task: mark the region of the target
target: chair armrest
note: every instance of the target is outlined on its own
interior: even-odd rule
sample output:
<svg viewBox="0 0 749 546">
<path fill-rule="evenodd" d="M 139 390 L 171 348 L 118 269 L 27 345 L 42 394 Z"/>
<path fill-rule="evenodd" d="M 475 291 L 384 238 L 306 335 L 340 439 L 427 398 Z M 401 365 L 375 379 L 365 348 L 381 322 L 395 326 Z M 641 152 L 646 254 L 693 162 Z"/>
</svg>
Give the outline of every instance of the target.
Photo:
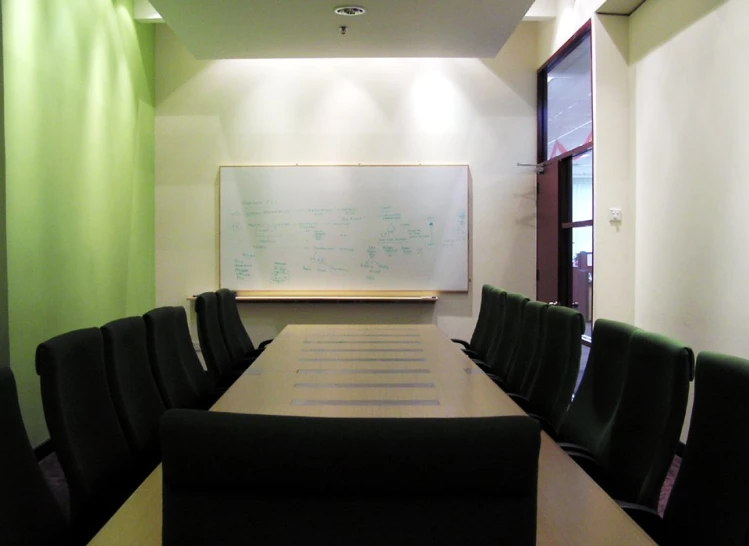
<svg viewBox="0 0 749 546">
<path fill-rule="evenodd" d="M 617 504 L 658 544 L 662 544 L 663 534 L 663 523 L 661 518 L 656 511 L 651 508 L 642 505 L 616 500 Z"/>
<path fill-rule="evenodd" d="M 468 356 L 473 359 L 480 359 L 480 358 L 479 354 L 475 351 L 471 349 L 462 348 L 462 352 Z"/>
<path fill-rule="evenodd" d="M 486 374 L 501 390 L 506 391 L 506 386 L 504 380 L 498 376 L 492 373 L 488 373 Z"/>
<path fill-rule="evenodd" d="M 484 372 L 487 374 L 493 374 L 493 372 L 491 368 L 484 361 L 477 359 L 472 359 L 473 363 Z"/>
<path fill-rule="evenodd" d="M 238 362 L 236 362 L 233 369 L 239 371 L 243 371 L 249 368 L 255 361 L 257 357 L 257 353 L 252 353 L 243 358 Z"/>
<path fill-rule="evenodd" d="M 530 411 L 530 403 L 527 398 L 519 394 L 515 393 L 507 393 L 510 398 L 522 409 L 527 412 Z"/>
<path fill-rule="evenodd" d="M 594 454 L 586 448 L 578 444 L 567 442 L 557 442 L 559 446 L 566 452 L 571 453 L 578 453 L 589 457 L 594 458 Z"/>
<path fill-rule="evenodd" d="M 528 416 L 538 421 L 542 428 L 551 438 L 555 440 L 557 436 L 557 432 L 555 428 L 548 419 L 541 415 L 530 412 Z"/>
<path fill-rule="evenodd" d="M 464 340 L 459 339 L 455 338 L 451 338 L 451 341 L 457 343 L 461 345 L 466 349 L 470 349 L 470 343 Z"/>
<path fill-rule="evenodd" d="M 256 349 L 257 351 L 261 351 L 274 340 L 272 339 L 266 339 L 259 344 Z"/>
<path fill-rule="evenodd" d="M 602 489 L 608 493 L 611 490 L 607 487 L 608 481 L 607 476 L 605 471 L 594 457 L 580 453 L 572 452 L 566 452 Z"/>
</svg>

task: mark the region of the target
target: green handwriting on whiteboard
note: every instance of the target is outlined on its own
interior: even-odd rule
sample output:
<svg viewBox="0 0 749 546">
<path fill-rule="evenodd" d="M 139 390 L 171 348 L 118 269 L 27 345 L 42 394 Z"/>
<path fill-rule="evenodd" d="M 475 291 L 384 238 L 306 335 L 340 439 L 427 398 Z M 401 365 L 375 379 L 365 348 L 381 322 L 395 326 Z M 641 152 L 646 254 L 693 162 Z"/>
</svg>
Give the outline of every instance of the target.
<svg viewBox="0 0 749 546">
<path fill-rule="evenodd" d="M 347 167 L 343 166 L 296 167 L 222 167 L 220 174 L 220 270 L 222 283 L 250 290 L 354 290 L 358 288 L 398 290 L 465 290 L 468 285 L 468 241 L 470 226 L 468 195 L 468 169 L 464 166 Z"/>
<path fill-rule="evenodd" d="M 271 281 L 275 284 L 281 284 L 285 283 L 289 280 L 290 276 L 286 267 L 286 263 L 274 262 L 272 277 Z"/>
</svg>

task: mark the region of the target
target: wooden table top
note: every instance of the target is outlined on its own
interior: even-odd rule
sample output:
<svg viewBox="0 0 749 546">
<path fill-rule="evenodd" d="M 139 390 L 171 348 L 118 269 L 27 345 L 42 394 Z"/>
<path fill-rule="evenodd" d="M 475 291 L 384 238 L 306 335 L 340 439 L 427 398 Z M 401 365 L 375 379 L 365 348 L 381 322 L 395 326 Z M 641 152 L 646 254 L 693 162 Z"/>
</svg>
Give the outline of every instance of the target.
<svg viewBox="0 0 749 546">
<path fill-rule="evenodd" d="M 294 325 L 286 327 L 247 372 L 217 402 L 210 411 L 286 415 L 342 417 L 456 417 L 522 415 L 522 410 L 472 363 L 448 337 L 433 325 Z M 542 433 L 539 467 L 537 544 L 546 546 L 623 545 L 655 544 L 546 434 Z M 141 485 L 90 543 L 96 545 L 153 545 L 161 543 L 162 478 L 160 465 Z"/>
</svg>

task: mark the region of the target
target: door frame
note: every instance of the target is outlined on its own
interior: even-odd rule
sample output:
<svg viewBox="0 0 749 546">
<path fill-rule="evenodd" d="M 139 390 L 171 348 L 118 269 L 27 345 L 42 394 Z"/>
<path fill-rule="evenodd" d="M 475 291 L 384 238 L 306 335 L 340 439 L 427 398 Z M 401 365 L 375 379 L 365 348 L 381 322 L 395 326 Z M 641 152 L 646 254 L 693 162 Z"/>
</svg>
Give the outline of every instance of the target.
<svg viewBox="0 0 749 546">
<path fill-rule="evenodd" d="M 592 226 L 594 221 L 571 222 L 572 198 L 571 163 L 573 157 L 594 149 L 592 138 L 583 144 L 551 158 L 547 158 L 547 111 L 548 87 L 547 76 L 549 72 L 586 39 L 592 39 L 591 21 L 589 20 L 538 69 L 537 76 L 537 162 L 541 173 L 548 168 L 558 169 L 558 220 L 557 224 L 558 242 L 556 255 L 557 283 L 557 293 L 555 298 L 544 297 L 563 305 L 572 305 L 572 229 L 576 227 Z M 542 295 L 539 290 L 539 277 L 544 274 L 540 269 L 538 239 L 542 230 L 538 227 L 541 219 L 539 214 L 537 220 L 536 285 L 536 298 Z M 554 258 L 550 258 L 546 263 L 554 263 Z M 537 192 L 539 189 L 539 184 L 537 179 Z M 570 164 L 567 169 L 564 164 Z"/>
</svg>

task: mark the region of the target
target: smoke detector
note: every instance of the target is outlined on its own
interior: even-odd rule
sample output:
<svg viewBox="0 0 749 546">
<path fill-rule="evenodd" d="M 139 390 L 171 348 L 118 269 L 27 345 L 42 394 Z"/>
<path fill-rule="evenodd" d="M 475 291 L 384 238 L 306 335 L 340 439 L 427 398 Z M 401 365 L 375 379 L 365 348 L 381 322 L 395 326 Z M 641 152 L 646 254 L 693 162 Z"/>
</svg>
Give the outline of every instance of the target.
<svg viewBox="0 0 749 546">
<path fill-rule="evenodd" d="M 362 15 L 366 13 L 366 8 L 359 6 L 352 5 L 348 6 L 341 6 L 334 9 L 334 13 L 338 15 L 350 17 Z"/>
</svg>

